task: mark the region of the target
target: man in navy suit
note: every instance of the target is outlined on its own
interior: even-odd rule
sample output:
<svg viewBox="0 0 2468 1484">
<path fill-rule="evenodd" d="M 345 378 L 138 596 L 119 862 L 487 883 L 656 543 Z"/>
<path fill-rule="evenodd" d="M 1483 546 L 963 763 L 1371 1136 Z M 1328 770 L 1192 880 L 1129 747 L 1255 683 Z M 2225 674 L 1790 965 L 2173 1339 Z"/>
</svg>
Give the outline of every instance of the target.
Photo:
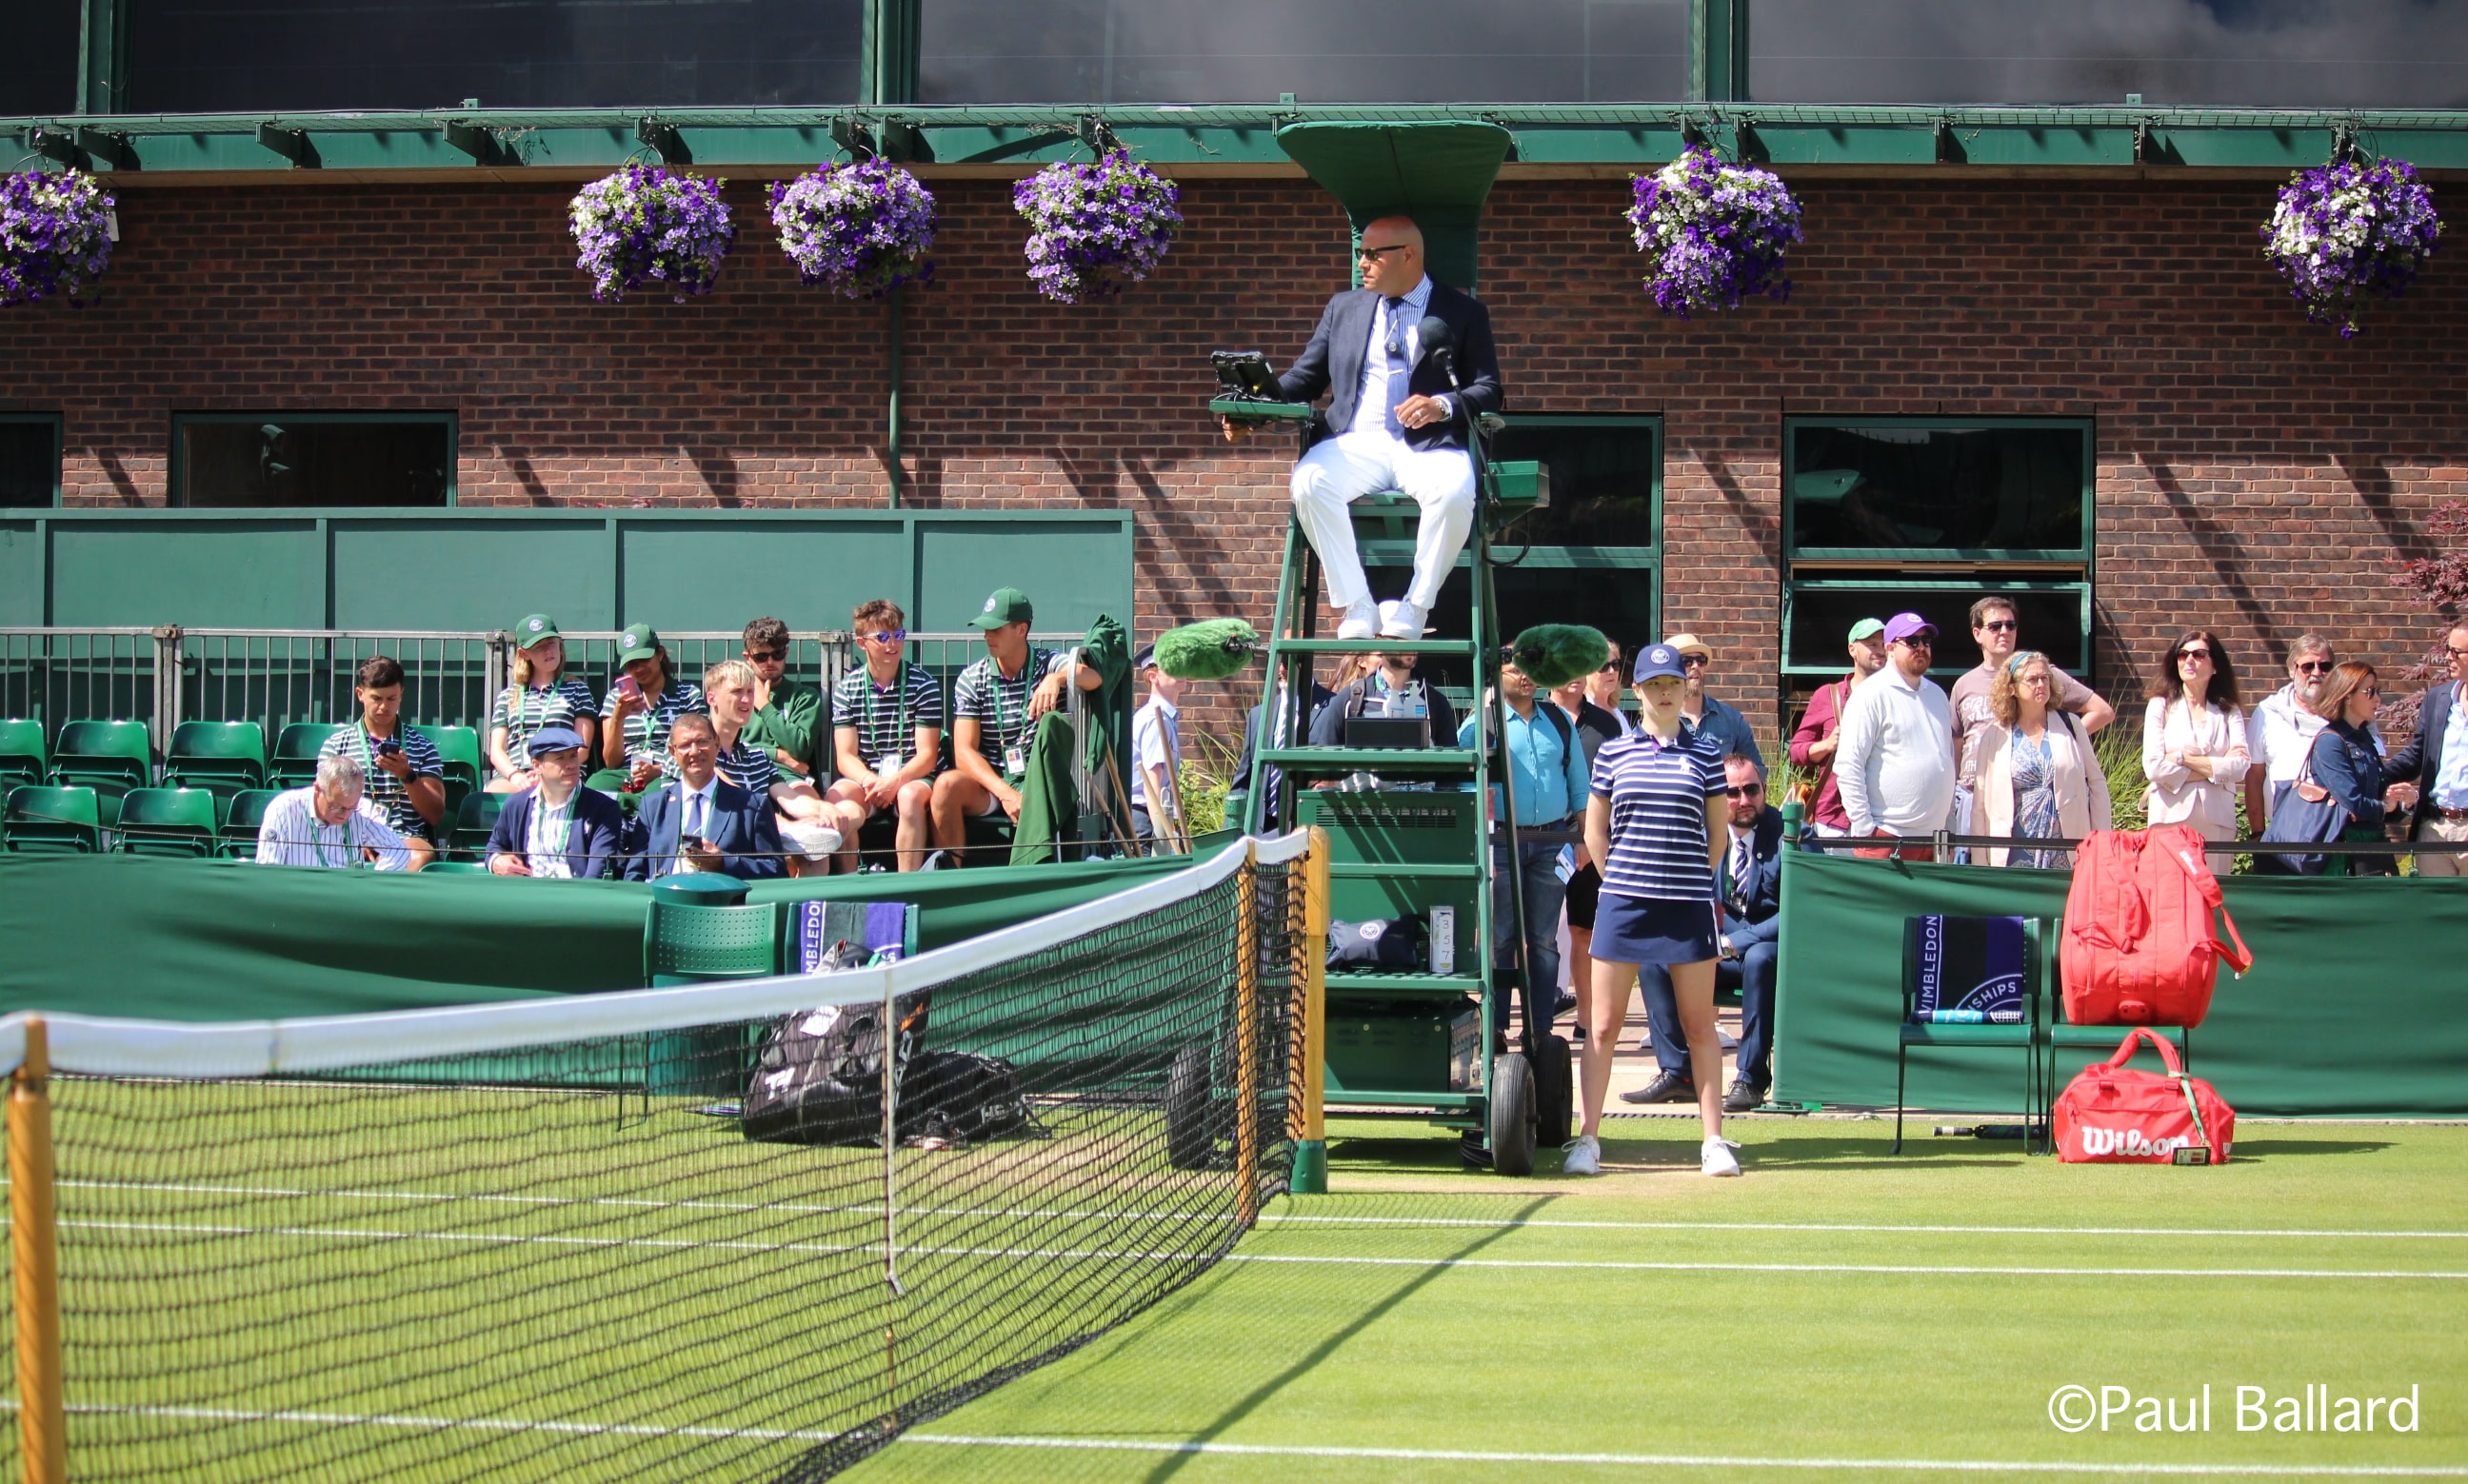
<svg viewBox="0 0 2468 1484">
<path fill-rule="evenodd" d="M 1423 235 L 1410 217 L 1389 216 L 1364 226 L 1358 254 L 1364 287 L 1333 296 L 1302 355 L 1277 379 L 1287 399 L 1309 403 L 1328 392 L 1325 431 L 1297 464 L 1291 482 L 1296 514 L 1322 562 L 1330 604 L 1342 612 L 1338 638 L 1422 638 L 1426 620 L 1472 528 L 1475 476 L 1468 451 L 1472 418 L 1502 407 L 1502 394 L 1488 311 L 1479 302 L 1425 275 Z M 1347 508 L 1352 501 L 1393 487 L 1415 500 L 1421 509 L 1412 584 L 1402 601 L 1375 605 L 1361 566 Z M 1419 327 L 1428 315 L 1450 326 L 1453 373 L 1422 343 Z M 1243 437 L 1242 424 L 1228 421 L 1227 437 Z"/>
<path fill-rule="evenodd" d="M 710 718 L 697 712 L 676 717 L 667 742 L 678 773 L 645 795 L 635 823 L 643 849 L 628 863 L 627 878 L 640 881 L 685 871 L 718 872 L 752 881 L 785 876 L 785 848 L 767 798 L 732 785 L 716 772 L 718 742 Z"/>
<path fill-rule="evenodd" d="M 2393 786 L 2388 801 L 2394 808 L 2405 801 L 2404 788 L 2414 783 L 2418 804 L 2409 829 L 2409 839 L 2468 840 L 2468 623 L 2450 629 L 2444 641 L 2452 680 L 2429 689 L 2420 697 L 2413 737 L 2408 745 L 2387 761 L 2385 774 Z M 2468 877 L 2468 857 L 2449 853 L 2427 853 L 2416 856 L 2416 873 L 2422 877 Z"/>
<path fill-rule="evenodd" d="M 1740 990 L 1743 1008 L 1742 1032 L 1735 1055 L 1736 1074 L 1724 1101 L 1725 1111 L 1744 1112 L 1761 1106 L 1771 1080 L 1770 1064 L 1777 977 L 1783 816 L 1768 805 L 1761 767 L 1755 760 L 1735 752 L 1725 760 L 1732 840 L 1718 872 L 1717 886 L 1722 907 L 1716 987 Z M 1659 1075 L 1647 1087 L 1621 1095 L 1633 1103 L 1695 1101 L 1693 1070 L 1667 971 L 1646 965 L 1639 973 Z"/>
<path fill-rule="evenodd" d="M 537 778 L 536 786 L 509 797 L 495 823 L 489 843 L 488 866 L 491 874 L 557 879 L 607 879 L 620 874 L 626 822 L 620 806 L 605 795 L 582 786 L 587 744 L 579 732 L 560 724 L 541 728 L 529 739 L 526 749 Z"/>
</svg>

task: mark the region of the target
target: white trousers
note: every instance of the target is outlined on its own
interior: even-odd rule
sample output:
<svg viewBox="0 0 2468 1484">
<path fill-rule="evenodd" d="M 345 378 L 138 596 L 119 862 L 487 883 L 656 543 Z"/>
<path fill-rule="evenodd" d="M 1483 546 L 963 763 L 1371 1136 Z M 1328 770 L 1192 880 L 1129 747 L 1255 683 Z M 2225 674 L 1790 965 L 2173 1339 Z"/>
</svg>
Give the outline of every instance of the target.
<svg viewBox="0 0 2468 1484">
<path fill-rule="evenodd" d="M 1420 506 L 1413 581 L 1405 600 L 1424 609 L 1431 609 L 1471 531 L 1475 480 L 1469 453 L 1450 446 L 1419 451 L 1382 428 L 1349 431 L 1322 441 L 1297 461 L 1291 481 L 1296 514 L 1323 565 L 1329 603 L 1343 608 L 1369 597 L 1348 510 L 1353 501 L 1392 488 L 1402 491 Z"/>
</svg>

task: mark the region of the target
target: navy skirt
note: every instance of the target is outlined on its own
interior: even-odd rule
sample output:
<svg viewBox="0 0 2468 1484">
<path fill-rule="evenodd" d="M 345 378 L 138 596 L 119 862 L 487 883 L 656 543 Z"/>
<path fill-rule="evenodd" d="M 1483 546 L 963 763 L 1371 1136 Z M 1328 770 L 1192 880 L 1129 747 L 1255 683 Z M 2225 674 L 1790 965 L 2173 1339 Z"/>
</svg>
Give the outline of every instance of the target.
<svg viewBox="0 0 2468 1484">
<path fill-rule="evenodd" d="M 1714 905 L 1709 902 L 1631 898 L 1605 891 L 1600 895 L 1590 955 L 1597 960 L 1643 965 L 1669 966 L 1697 963 L 1717 958 Z"/>
</svg>

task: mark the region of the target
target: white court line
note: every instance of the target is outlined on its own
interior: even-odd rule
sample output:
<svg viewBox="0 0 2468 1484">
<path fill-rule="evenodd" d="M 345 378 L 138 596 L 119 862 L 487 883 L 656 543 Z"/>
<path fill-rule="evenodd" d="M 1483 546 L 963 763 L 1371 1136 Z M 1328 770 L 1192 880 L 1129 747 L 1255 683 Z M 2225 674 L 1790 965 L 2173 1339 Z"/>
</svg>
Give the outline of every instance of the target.
<svg viewBox="0 0 2468 1484">
<path fill-rule="evenodd" d="M 1047 1249 L 919 1244 L 901 1246 L 903 1255 L 1058 1259 L 1076 1261 L 1216 1261 L 1269 1265 L 1397 1267 L 1420 1268 L 1547 1269 L 1697 1272 L 1778 1272 L 1896 1275 L 2329 1279 L 2398 1280 L 2468 1280 L 2468 1271 L 2356 1269 L 2200 1268 L 1988 1266 L 1982 1265 L 1891 1265 L 1446 1258 L 1169 1252 L 1130 1249 Z M 854 1253 L 875 1249 L 875 1244 L 761 1243 L 675 1239 L 544 1236 L 508 1233 L 448 1233 L 337 1228 L 267 1227 L 166 1222 L 61 1221 L 63 1227 L 222 1236 L 469 1244 L 498 1245 L 540 1244 L 609 1248 L 638 1247 L 792 1252 Z"/>
<path fill-rule="evenodd" d="M 1928 1459 L 1875 1459 L 1563 1452 L 1258 1445 L 1195 1441 L 1149 1441 L 1031 1436 L 985 1437 L 909 1432 L 897 1439 L 900 1444 L 994 1448 L 1082 1450 L 1152 1453 L 1446 1462 L 1588 1464 L 1636 1468 L 1781 1469 L 1845 1472 L 2252 1475 L 2274 1477 L 2468 1477 L 2468 1468 L 2438 1466 L 2221 1464 Z"/>
<path fill-rule="evenodd" d="M 1615 1230 L 1967 1234 L 1992 1235 L 2339 1239 L 2436 1239 L 2468 1240 L 2468 1231 L 2120 1227 L 2080 1227 L 1898 1223 L 1634 1221 L 1546 1219 L 1426 1218 L 1269 1213 L 1261 1217 L 1259 1224 L 1319 1223 L 1342 1225 L 1387 1225 L 1502 1229 L 1522 1227 Z"/>
</svg>

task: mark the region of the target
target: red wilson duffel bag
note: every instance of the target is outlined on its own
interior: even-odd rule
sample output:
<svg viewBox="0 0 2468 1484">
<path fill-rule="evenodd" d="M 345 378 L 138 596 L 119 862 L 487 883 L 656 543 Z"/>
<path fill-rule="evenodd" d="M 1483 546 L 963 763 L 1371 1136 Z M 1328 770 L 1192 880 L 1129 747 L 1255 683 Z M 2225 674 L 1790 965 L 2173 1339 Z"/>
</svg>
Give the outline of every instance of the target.
<svg viewBox="0 0 2468 1484">
<path fill-rule="evenodd" d="M 2172 823 L 2138 832 L 2097 832 L 2086 838 L 2076 856 L 2064 919 L 2059 962 L 2067 1020 L 2077 1026 L 2130 1025 L 2198 1026 L 2208 1012 L 2221 961 L 2240 975 L 2252 961 L 2224 905 L 2222 892 L 2204 856 L 2205 841 L 2189 827 Z M 2215 911 L 2229 942 L 2222 944 L 2212 925 Z"/>
<path fill-rule="evenodd" d="M 2153 1030 L 2137 1027 L 2130 1031 L 2109 1062 L 2088 1065 L 2060 1094 L 2053 1108 L 2054 1132 L 2061 1162 L 2220 1163 L 2229 1160 L 2235 1114 L 2207 1082 L 2187 1076 L 2172 1043 Z M 2126 1069 L 2141 1039 L 2156 1047 L 2167 1068 L 2166 1075 Z"/>
</svg>

